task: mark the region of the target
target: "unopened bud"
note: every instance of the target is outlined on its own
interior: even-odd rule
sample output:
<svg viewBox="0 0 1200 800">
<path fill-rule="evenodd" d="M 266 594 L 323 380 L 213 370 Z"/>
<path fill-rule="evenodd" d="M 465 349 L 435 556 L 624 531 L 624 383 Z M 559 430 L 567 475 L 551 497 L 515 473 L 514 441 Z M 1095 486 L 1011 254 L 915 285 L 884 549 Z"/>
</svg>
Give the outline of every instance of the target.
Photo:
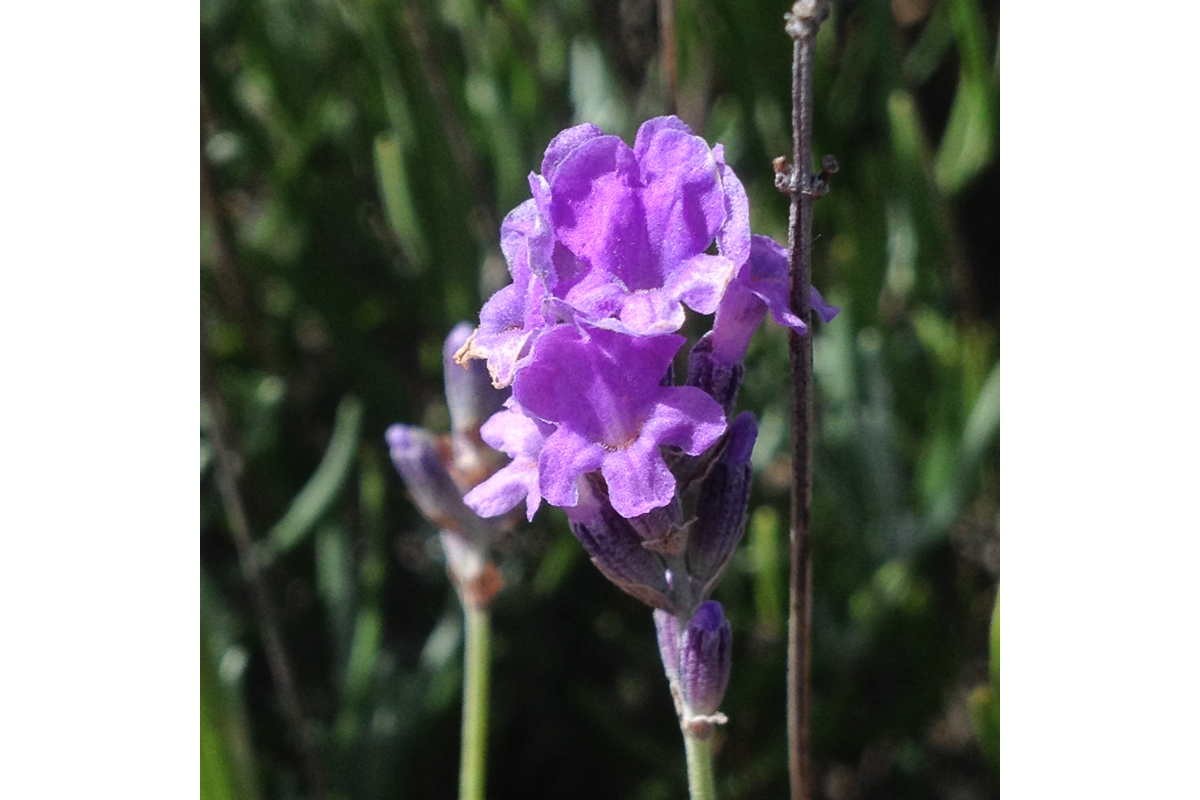
<svg viewBox="0 0 1200 800">
<path fill-rule="evenodd" d="M 699 339 L 689 354 L 687 384 L 701 389 L 709 394 L 721 405 L 728 415 L 734 407 L 745 369 L 740 361 L 730 363 L 714 355 L 713 343 L 713 333 L 709 332 Z"/>
<path fill-rule="evenodd" d="M 508 393 L 493 387 L 485 362 L 481 360 L 472 360 L 461 366 L 454 359 L 455 354 L 469 338 L 474 328 L 465 321 L 455 326 L 446 338 L 443 349 L 443 358 L 445 393 L 450 416 L 451 430 L 454 434 L 475 434 L 484 421 L 500 409 Z"/>
<path fill-rule="evenodd" d="M 664 564 L 660 556 L 643 546 L 643 540 L 626 519 L 622 517 L 606 502 L 601 502 L 593 515 L 585 519 L 571 519 L 571 529 L 597 568 L 620 589 L 654 608 L 671 610 L 670 589 Z"/>
<path fill-rule="evenodd" d="M 715 586 L 744 534 L 751 478 L 751 456 L 757 435 L 757 427 L 753 413 L 741 412 L 730 425 L 723 451 L 701 483 L 695 520 L 691 527 L 687 551 L 688 572 L 701 587 L 701 596 L 707 596 Z"/>
<path fill-rule="evenodd" d="M 724 720 L 723 716 L 718 717 L 718 710 L 724 696 L 730 678 L 732 642 L 731 627 L 723 612 L 721 604 L 715 601 L 706 601 L 696 610 L 679 640 L 679 685 L 683 703 L 684 725 L 695 728 L 695 723 L 718 723 Z"/>
</svg>

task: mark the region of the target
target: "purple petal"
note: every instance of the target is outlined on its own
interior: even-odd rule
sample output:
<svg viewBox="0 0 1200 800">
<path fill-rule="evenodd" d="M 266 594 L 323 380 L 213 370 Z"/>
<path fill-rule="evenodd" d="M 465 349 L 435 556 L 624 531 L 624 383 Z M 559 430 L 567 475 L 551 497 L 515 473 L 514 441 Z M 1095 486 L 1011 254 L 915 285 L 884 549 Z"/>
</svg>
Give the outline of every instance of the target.
<svg viewBox="0 0 1200 800">
<path fill-rule="evenodd" d="M 467 349 L 466 358 L 485 358 L 495 387 L 501 388 L 510 384 L 533 329 L 526 326 L 526 300 L 515 283 L 496 291 L 480 311 L 480 324 Z"/>
<path fill-rule="evenodd" d="M 676 484 L 675 479 L 660 452 L 657 443 L 646 436 L 637 440 L 629 446 L 604 455 L 601 472 L 608 487 L 609 498 L 613 508 L 623 517 L 632 518 L 669 504 L 674 496 Z"/>
<path fill-rule="evenodd" d="M 541 336 L 533 355 L 518 375 L 514 387 L 515 400 L 530 413 L 544 420 L 569 426 L 592 442 L 618 448 L 636 437 L 639 423 L 675 353 L 685 340 L 677 335 L 634 337 L 590 327 L 586 339 L 575 327 L 563 325 Z"/>
<path fill-rule="evenodd" d="M 630 294 L 622 294 L 620 301 L 619 320 L 631 335 L 647 335 L 661 333 L 672 333 L 680 329 L 686 320 L 686 313 L 678 296 L 665 289 L 649 289 Z"/>
<path fill-rule="evenodd" d="M 480 517 L 488 518 L 505 514 L 525 499 L 527 519 L 532 520 L 541 500 L 537 460 L 525 457 L 515 459 L 465 495 L 462 501 Z"/>
<path fill-rule="evenodd" d="M 740 363 L 744 357 L 750 341 L 766 315 L 767 306 L 759 297 L 736 281 L 729 288 L 718 309 L 711 334 L 711 357 L 721 364 L 730 365 Z"/>
<path fill-rule="evenodd" d="M 578 484 L 580 476 L 600 468 L 605 454 L 603 448 L 565 427 L 560 427 L 547 438 L 540 454 L 538 464 L 540 492 L 545 500 L 552 505 L 565 508 L 576 506 L 580 501 Z"/>
<path fill-rule="evenodd" d="M 530 198 L 509 212 L 502 223 L 500 245 L 515 284 L 522 287 L 534 274 L 546 281 L 550 280 L 552 270 L 551 259 L 554 242 L 552 230 L 541 214 L 535 201 Z"/>
<path fill-rule="evenodd" d="M 570 152 L 558 166 L 550 180 L 551 193 L 550 218 L 558 238 L 569 250 L 593 269 L 600 269 L 622 280 L 628 288 L 644 288 L 655 283 L 656 274 L 638 193 L 639 176 L 632 150 L 616 136 L 600 136 L 586 141 Z"/>
<path fill-rule="evenodd" d="M 664 387 L 642 429 L 642 437 L 659 445 L 677 446 L 689 455 L 700 455 L 719 439 L 726 429 L 725 415 L 720 405 L 710 396 L 696 387 L 683 386 L 679 387 Z"/>
<path fill-rule="evenodd" d="M 646 230 L 663 274 L 669 274 L 680 262 L 704 252 L 713 240 L 725 217 L 725 203 L 715 159 L 707 143 L 684 127 L 679 127 L 667 121 L 652 127 L 647 123 L 639 133 L 636 150 L 643 188 L 640 195 L 646 218 Z"/>
<path fill-rule="evenodd" d="M 819 291 L 814 287 L 810 287 L 810 303 L 814 311 L 816 311 L 821 320 L 826 323 L 831 322 L 840 312 L 840 308 L 827 303 Z"/>
<path fill-rule="evenodd" d="M 686 260 L 672 276 L 668 290 L 691 308 L 702 314 L 711 314 L 716 311 L 736 270 L 735 263 L 726 257 L 719 255 L 710 255 L 701 253 Z"/>
<path fill-rule="evenodd" d="M 641 124 L 635 138 L 634 151 L 638 159 L 642 159 L 649 149 L 654 138 L 663 131 L 678 131 L 689 135 L 693 134 L 690 128 L 679 117 L 672 115 L 650 118 Z"/>
<path fill-rule="evenodd" d="M 555 136 L 546 147 L 541 167 L 542 174 L 548 180 L 552 178 L 559 164 L 577 147 L 587 141 L 604 135 L 603 130 L 591 123 L 584 123 L 564 130 Z"/>
<path fill-rule="evenodd" d="M 502 409 L 491 416 L 480 429 L 480 436 L 487 444 L 513 458 L 523 455 L 528 456 L 535 456 L 540 450 L 546 435 L 550 434 L 550 427 L 531 418 L 517 410 L 509 409 Z"/>
<path fill-rule="evenodd" d="M 588 270 L 584 268 L 573 279 L 566 274 L 565 270 L 559 268 L 560 278 L 556 287 L 556 294 L 572 307 L 586 316 L 596 319 L 600 319 L 620 313 L 629 296 L 625 289 L 608 274 L 599 270 Z M 556 264 L 560 261 L 559 252 L 563 254 L 561 261 L 575 261 L 574 256 L 561 246 L 556 252 Z"/>
<path fill-rule="evenodd" d="M 743 185 L 734 172 L 724 161 L 724 146 L 718 145 L 712 149 L 718 164 L 724 200 L 725 218 L 716 237 L 720 253 L 728 258 L 736 265 L 744 264 L 750 257 L 751 243 L 751 233 L 749 215 L 749 202 Z"/>
<path fill-rule="evenodd" d="M 768 237 L 756 235 L 751 238 L 751 255 L 729 287 L 718 309 L 713 330 L 713 355 L 729 363 L 742 360 L 751 338 L 767 311 L 778 324 L 804 333 L 808 326 L 791 310 L 790 302 L 789 263 L 787 250 Z"/>
</svg>

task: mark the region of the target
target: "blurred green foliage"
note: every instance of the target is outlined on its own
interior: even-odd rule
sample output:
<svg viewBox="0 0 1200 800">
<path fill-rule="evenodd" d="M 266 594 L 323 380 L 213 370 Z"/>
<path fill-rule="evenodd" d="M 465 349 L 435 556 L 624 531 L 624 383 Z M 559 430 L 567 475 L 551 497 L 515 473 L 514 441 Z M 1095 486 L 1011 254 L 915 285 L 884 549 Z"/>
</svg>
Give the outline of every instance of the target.
<svg viewBox="0 0 1200 800">
<path fill-rule="evenodd" d="M 655 0 L 411 0 L 205 0 L 202 4 L 202 296 L 205 374 L 228 419 L 240 490 L 331 798 L 451 798 L 456 782 L 461 626 L 434 540 L 390 469 L 381 434 L 391 420 L 446 427 L 440 372 L 441 337 L 506 278 L 497 243 L 498 220 L 526 196 L 525 178 L 554 132 L 585 119 L 630 137 L 640 120 L 666 111 Z M 998 576 L 998 5 L 971 0 L 840 1 L 818 42 L 816 152 L 836 154 L 842 166 L 832 193 L 816 205 L 816 283 L 844 312 L 816 338 L 819 433 L 815 492 L 814 743 L 820 798 L 985 798 L 998 796 L 998 615 L 991 621 Z M 684 797 L 683 752 L 645 609 L 607 584 L 587 562 L 556 512 L 508 539 L 502 557 L 507 587 L 496 605 L 489 797 Z M 735 625 L 734 674 L 716 761 L 723 798 L 783 797 L 786 792 L 783 631 L 786 627 L 787 406 L 785 337 L 771 328 L 752 347 L 741 404 L 762 418 L 748 538 L 718 593 Z M 214 478 L 213 408 L 203 403 L 201 424 L 202 590 L 202 793 L 205 798 L 311 797 L 261 644 L 260 630 Z M 749 190 L 756 230 L 784 238 L 788 203 L 771 188 L 771 158 L 788 151 L 790 45 L 781 27 L 786 3 L 678 2 L 678 113 L 711 141 L 720 141 Z"/>
</svg>

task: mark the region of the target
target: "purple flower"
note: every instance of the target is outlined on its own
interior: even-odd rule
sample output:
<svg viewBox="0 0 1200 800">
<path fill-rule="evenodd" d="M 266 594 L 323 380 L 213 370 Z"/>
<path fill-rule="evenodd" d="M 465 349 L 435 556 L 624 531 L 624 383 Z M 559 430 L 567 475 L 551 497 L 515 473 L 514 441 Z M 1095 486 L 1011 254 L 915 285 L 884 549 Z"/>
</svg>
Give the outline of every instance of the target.
<svg viewBox="0 0 1200 800">
<path fill-rule="evenodd" d="M 494 517 L 505 513 L 524 500 L 526 504 L 527 519 L 531 521 L 540 504 L 542 497 L 539 487 L 538 460 L 546 436 L 552 432 L 552 426 L 521 413 L 510 398 L 506 408 L 496 413 L 482 427 L 479 434 L 486 443 L 508 455 L 513 460 L 473 489 L 463 498 L 466 505 L 482 517 Z"/>
<path fill-rule="evenodd" d="M 658 117 L 641 125 L 633 147 L 593 126 L 578 126 L 562 133 L 548 146 L 541 179 L 531 181 L 538 203 L 560 243 L 588 270 L 580 281 L 588 290 L 568 293 L 556 285 L 554 293 L 593 319 L 615 316 L 627 330 L 640 334 L 677 331 L 684 321 L 684 304 L 702 313 L 714 312 L 737 264 L 726 256 L 705 253 L 727 222 L 727 207 L 720 164 L 707 144 L 676 117 Z"/>
<path fill-rule="evenodd" d="M 542 335 L 528 363 L 517 373 L 513 398 L 529 413 L 557 427 L 544 441 L 539 457 L 540 491 L 548 503 L 568 508 L 579 503 L 578 478 L 598 469 L 607 484 L 611 506 L 622 516 L 630 519 L 671 502 L 677 485 L 659 449 L 671 445 L 692 456 L 702 454 L 725 430 L 725 413 L 709 395 L 694 387 L 663 386 L 662 380 L 684 337 L 670 334 L 637 337 L 603 329 L 561 325 Z"/>
<path fill-rule="evenodd" d="M 788 251 L 769 237 L 754 234 L 751 238 L 748 260 L 744 263 L 722 299 L 714 321 L 711 346 L 713 357 L 726 364 L 738 363 L 743 359 L 751 338 L 768 311 L 777 323 L 803 333 L 807 331 L 807 325 L 791 309 Z M 826 303 L 814 287 L 810 296 L 811 306 L 825 322 L 831 321 L 840 310 Z"/>
<path fill-rule="evenodd" d="M 543 302 L 548 293 L 549 267 L 553 246 L 553 236 L 532 199 L 518 206 L 507 215 L 501 226 L 501 249 L 505 256 L 513 282 L 493 294 L 481 309 L 479 327 L 454 358 L 461 363 L 473 358 L 485 358 L 495 388 L 508 386 L 529 348 L 531 338 L 547 324 Z"/>
</svg>

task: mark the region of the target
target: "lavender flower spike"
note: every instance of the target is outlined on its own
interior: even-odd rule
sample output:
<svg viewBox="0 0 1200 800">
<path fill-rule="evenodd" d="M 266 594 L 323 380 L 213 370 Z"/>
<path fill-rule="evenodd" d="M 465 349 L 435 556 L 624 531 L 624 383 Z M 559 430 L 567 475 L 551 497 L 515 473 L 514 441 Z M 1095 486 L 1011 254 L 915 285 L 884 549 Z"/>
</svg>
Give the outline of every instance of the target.
<svg viewBox="0 0 1200 800">
<path fill-rule="evenodd" d="M 683 707 L 682 723 L 688 731 L 699 738 L 706 738 L 710 733 L 713 725 L 726 723 L 727 718 L 718 711 L 729 682 L 731 667 L 732 640 L 731 625 L 725 617 L 721 604 L 715 601 L 707 601 L 698 608 L 679 638 L 679 689 Z"/>
<path fill-rule="evenodd" d="M 464 505 L 458 488 L 451 477 L 438 450 L 436 438 L 419 427 L 395 424 L 388 428 L 385 434 L 393 463 L 403 479 L 416 506 L 427 519 L 441 529 L 455 533 L 480 546 L 486 545 L 491 529 Z"/>
<path fill-rule="evenodd" d="M 695 387 L 662 386 L 661 380 L 684 338 L 672 334 L 636 337 L 606 330 L 562 325 L 542 335 L 528 364 L 517 375 L 513 397 L 527 412 L 558 427 L 545 441 L 539 457 L 539 484 L 542 495 L 550 504 L 568 508 L 579 503 L 578 478 L 598 469 L 606 482 L 612 507 L 624 518 L 635 517 L 672 502 L 676 488 L 675 480 L 659 449 L 671 445 L 692 456 L 702 454 L 725 430 L 724 412 L 712 398 Z"/>
</svg>

